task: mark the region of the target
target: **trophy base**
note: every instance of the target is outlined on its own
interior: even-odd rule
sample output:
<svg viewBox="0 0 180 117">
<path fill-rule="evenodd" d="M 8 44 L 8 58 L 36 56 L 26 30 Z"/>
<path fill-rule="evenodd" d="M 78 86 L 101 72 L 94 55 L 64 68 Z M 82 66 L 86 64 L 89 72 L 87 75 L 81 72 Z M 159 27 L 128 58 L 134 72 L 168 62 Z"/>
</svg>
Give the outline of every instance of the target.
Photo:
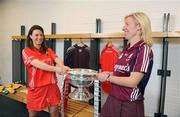
<svg viewBox="0 0 180 117">
<path fill-rule="evenodd" d="M 72 99 L 82 101 L 87 102 L 91 99 L 93 98 L 93 94 L 88 91 L 85 87 L 79 87 L 77 88 L 72 92 L 69 94 L 69 97 Z"/>
</svg>

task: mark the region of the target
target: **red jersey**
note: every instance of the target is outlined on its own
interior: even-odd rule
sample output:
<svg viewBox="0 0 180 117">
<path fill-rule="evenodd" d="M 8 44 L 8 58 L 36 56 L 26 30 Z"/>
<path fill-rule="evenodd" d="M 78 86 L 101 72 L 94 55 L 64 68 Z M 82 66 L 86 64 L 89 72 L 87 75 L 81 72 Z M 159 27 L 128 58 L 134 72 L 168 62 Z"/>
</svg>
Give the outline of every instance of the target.
<svg viewBox="0 0 180 117">
<path fill-rule="evenodd" d="M 114 76 L 122 76 L 126 77 L 130 76 L 130 73 L 133 72 L 139 72 L 144 73 L 144 77 L 143 78 L 138 85 L 137 88 L 134 88 L 126 87 L 114 84 L 112 85 L 110 94 L 118 99 L 128 101 L 143 100 L 144 91 L 150 76 L 152 68 L 153 62 L 153 53 L 150 47 L 142 40 L 138 42 L 134 45 L 134 46 L 130 48 L 129 45 L 125 48 L 123 50 L 114 68 Z"/>
<path fill-rule="evenodd" d="M 106 71 L 113 72 L 115 63 L 117 62 L 119 54 L 117 50 L 115 49 L 113 45 L 112 46 L 108 46 L 108 43 L 105 48 L 102 50 L 100 58 L 100 62 L 102 71 Z M 103 90 L 107 93 L 109 93 L 111 85 L 111 83 L 106 81 L 107 82 L 103 82 L 102 85 Z"/>
<path fill-rule="evenodd" d="M 106 44 L 106 46 L 102 51 L 100 57 L 100 62 L 102 71 L 106 71 L 113 72 L 115 63 L 117 62 L 119 54 L 118 51 L 113 47 L 115 46 L 109 46 L 109 48 Z"/>
<path fill-rule="evenodd" d="M 55 73 L 56 72 L 45 71 L 33 66 L 30 64 L 32 60 L 36 59 L 49 65 L 54 65 L 55 61 L 55 59 L 57 56 L 53 51 L 52 49 L 48 48 L 46 52 L 47 53 L 41 53 L 38 49 L 34 48 L 32 49 L 28 48 L 24 48 L 26 49 L 23 49 L 22 54 L 23 60 L 26 67 L 28 71 L 29 75 L 28 82 L 28 86 L 31 88 L 39 87 L 44 86 L 49 84 L 53 84 L 57 83 L 57 79 Z"/>
</svg>

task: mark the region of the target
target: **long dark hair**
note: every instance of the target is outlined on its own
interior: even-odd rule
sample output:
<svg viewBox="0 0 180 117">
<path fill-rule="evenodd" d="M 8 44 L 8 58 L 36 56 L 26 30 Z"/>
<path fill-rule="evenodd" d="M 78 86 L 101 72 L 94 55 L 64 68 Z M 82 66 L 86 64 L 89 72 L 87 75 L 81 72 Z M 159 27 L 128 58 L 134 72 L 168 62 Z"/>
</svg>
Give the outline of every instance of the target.
<svg viewBox="0 0 180 117">
<path fill-rule="evenodd" d="M 44 31 L 42 27 L 38 25 L 33 25 L 30 29 L 27 36 L 27 42 L 26 40 L 27 47 L 32 48 L 34 47 L 32 40 L 30 36 L 31 34 L 32 36 L 33 31 L 36 30 L 40 30 L 42 32 L 43 36 L 43 41 L 40 48 L 40 52 L 45 53 L 46 53 L 47 47 L 45 43 L 45 38 Z"/>
</svg>

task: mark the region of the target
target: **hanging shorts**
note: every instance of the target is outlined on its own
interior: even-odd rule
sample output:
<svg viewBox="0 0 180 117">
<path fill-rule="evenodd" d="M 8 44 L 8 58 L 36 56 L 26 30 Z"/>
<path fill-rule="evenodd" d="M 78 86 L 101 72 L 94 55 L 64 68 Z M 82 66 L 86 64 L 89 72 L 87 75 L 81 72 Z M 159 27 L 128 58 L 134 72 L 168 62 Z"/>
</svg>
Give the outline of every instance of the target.
<svg viewBox="0 0 180 117">
<path fill-rule="evenodd" d="M 103 106 L 102 111 L 101 109 L 100 117 L 144 117 L 144 105 L 143 100 L 141 101 L 132 101 L 134 102 L 127 101 L 123 101 L 119 100 L 116 98 L 110 95 L 109 95 L 104 105 Z"/>
<path fill-rule="evenodd" d="M 28 88 L 27 103 L 27 109 L 29 110 L 36 111 L 40 111 L 48 107 L 58 105 L 60 102 L 60 91 L 57 84 L 51 84 L 49 85 L 48 85 L 32 89 L 30 88 Z"/>
</svg>

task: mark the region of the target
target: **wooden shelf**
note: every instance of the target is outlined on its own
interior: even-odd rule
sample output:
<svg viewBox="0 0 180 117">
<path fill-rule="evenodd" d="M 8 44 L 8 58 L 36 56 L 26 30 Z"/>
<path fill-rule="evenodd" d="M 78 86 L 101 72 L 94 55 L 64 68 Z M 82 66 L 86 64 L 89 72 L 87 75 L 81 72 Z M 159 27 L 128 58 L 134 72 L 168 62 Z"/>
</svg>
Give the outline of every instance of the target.
<svg viewBox="0 0 180 117">
<path fill-rule="evenodd" d="M 82 34 L 59 34 L 45 35 L 45 38 L 48 39 L 64 39 L 69 38 L 76 39 L 77 37 L 77 39 L 81 38 L 82 39 L 86 39 L 91 38 L 91 34 L 89 33 L 86 33 Z M 25 39 L 28 37 L 25 35 L 21 35 L 23 36 L 12 36 L 13 41 L 14 40 L 18 40 Z"/>
<path fill-rule="evenodd" d="M 163 32 L 152 32 L 152 38 L 160 38 L 168 36 L 167 35 L 167 33 Z"/>
<path fill-rule="evenodd" d="M 175 31 L 177 32 L 170 32 L 168 33 L 168 37 L 173 38 L 180 38 L 180 31 Z"/>
<path fill-rule="evenodd" d="M 28 37 L 25 35 L 21 35 L 23 36 L 12 36 L 13 41 L 14 40 L 18 40 L 25 39 Z"/>
<path fill-rule="evenodd" d="M 115 33 L 93 33 L 91 34 L 91 38 L 110 38 L 108 39 L 112 38 L 114 39 L 117 38 L 123 38 L 124 37 L 124 33 L 122 32 L 117 32 Z"/>
<path fill-rule="evenodd" d="M 91 34 L 91 38 L 110 38 L 108 39 L 114 38 L 112 39 L 117 38 L 123 39 L 124 37 L 124 33 L 122 32 L 119 32 L 115 33 L 97 33 Z M 152 32 L 152 37 L 155 38 L 159 38 L 166 37 L 167 33 L 163 32 Z"/>
<path fill-rule="evenodd" d="M 87 39 L 91 38 L 90 33 L 86 33 L 82 34 L 59 34 L 49 35 L 45 35 L 45 38 L 56 39 L 60 39 L 71 38 L 75 39 L 78 38 L 79 40 L 79 38 L 83 39 Z"/>
<path fill-rule="evenodd" d="M 90 33 L 74 34 L 59 34 L 45 35 L 45 38 L 48 39 L 70 39 L 68 38 L 75 39 L 92 39 L 94 38 L 105 39 L 109 38 L 107 39 L 123 39 L 124 37 L 124 32 L 117 32 L 113 33 Z M 180 31 L 175 31 L 177 32 L 152 32 L 152 37 L 155 38 L 161 38 L 165 37 L 174 38 L 179 38 L 180 36 Z M 18 40 L 25 39 L 28 37 L 25 35 L 21 35 L 23 36 L 12 36 L 13 41 L 14 40 Z"/>
</svg>

